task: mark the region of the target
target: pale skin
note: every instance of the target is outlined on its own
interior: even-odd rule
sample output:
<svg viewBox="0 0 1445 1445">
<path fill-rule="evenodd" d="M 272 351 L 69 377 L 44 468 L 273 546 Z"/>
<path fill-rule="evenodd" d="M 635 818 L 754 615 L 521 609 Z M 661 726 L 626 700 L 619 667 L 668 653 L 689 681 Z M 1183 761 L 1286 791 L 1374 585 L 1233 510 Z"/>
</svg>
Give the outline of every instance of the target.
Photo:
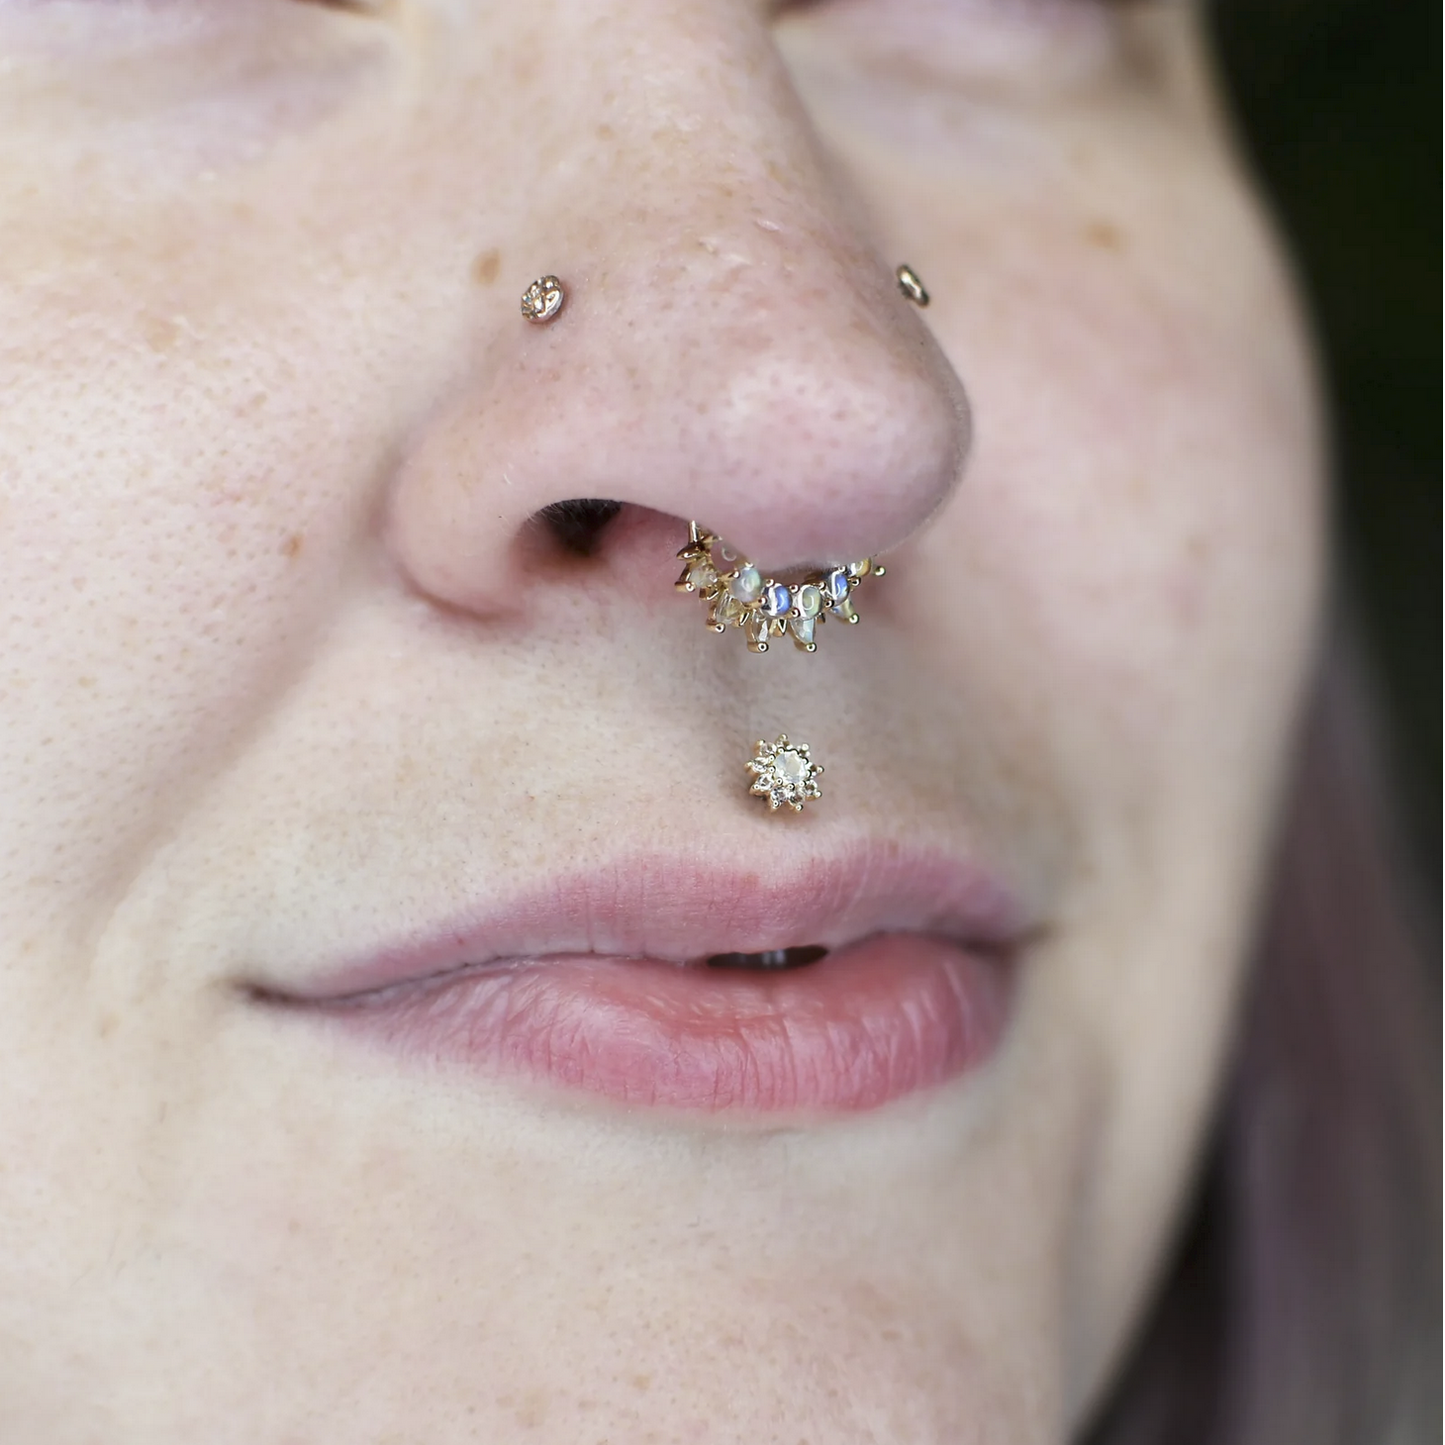
<svg viewBox="0 0 1445 1445">
<path fill-rule="evenodd" d="M 1227 1048 L 1313 635 L 1321 570 L 1321 470 L 1310 368 L 1284 268 L 1224 134 L 1193 13 L 1169 3 L 836 0 L 770 15 L 743 0 L 415 0 L 355 11 L 280 1 L 0 4 L 0 851 L 0 1436 L 49 1443 L 477 1441 L 1056 1442 L 1079 1431 L 1122 1360 L 1168 1246 Z M 1021 879 L 1041 910 L 1008 1034 L 987 1069 L 870 1113 L 779 1130 L 676 1117 L 438 1070 L 275 1023 L 237 981 L 448 910 L 460 898 L 645 843 L 683 855 L 823 845 L 863 828 L 898 838 L 969 836 Z M 769 565 L 884 552 L 890 568 L 813 656 L 750 657 L 672 591 L 673 554 L 696 515 Z M 739 766 L 762 729 L 809 735 L 828 777 L 800 845 L 748 798 Z M 572 496 L 627 503 L 590 561 L 564 556 L 529 517 Z M 544 271 L 563 277 L 568 304 L 545 329 L 521 320 L 520 292 Z M 924 312 L 898 294 L 892 269 L 906 259 L 933 294 Z"/>
</svg>

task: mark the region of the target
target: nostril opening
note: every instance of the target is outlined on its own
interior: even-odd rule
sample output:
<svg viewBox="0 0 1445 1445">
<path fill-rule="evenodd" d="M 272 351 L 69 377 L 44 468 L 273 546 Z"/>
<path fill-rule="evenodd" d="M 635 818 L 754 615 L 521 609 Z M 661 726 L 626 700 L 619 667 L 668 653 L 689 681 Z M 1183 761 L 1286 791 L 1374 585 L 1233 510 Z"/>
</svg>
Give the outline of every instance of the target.
<svg viewBox="0 0 1445 1445">
<path fill-rule="evenodd" d="M 574 555 L 588 558 L 594 554 L 602 533 L 622 509 L 622 503 L 613 500 L 584 498 L 560 501 L 542 508 L 536 515 L 561 547 Z"/>
</svg>

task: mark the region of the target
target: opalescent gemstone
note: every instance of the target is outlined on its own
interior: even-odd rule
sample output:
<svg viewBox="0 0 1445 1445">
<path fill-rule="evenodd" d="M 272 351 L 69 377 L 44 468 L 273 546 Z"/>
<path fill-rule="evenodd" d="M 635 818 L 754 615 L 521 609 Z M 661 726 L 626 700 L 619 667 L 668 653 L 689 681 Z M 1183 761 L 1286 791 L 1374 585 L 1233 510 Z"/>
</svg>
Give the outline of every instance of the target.
<svg viewBox="0 0 1445 1445">
<path fill-rule="evenodd" d="M 770 617 L 775 618 L 785 616 L 793 605 L 791 595 L 787 586 L 777 582 L 770 582 L 765 587 L 762 596 L 762 610 Z"/>
<path fill-rule="evenodd" d="M 758 568 L 751 564 L 743 564 L 729 583 L 729 592 L 737 600 L 744 603 L 750 603 L 757 599 L 762 592 L 763 580 Z"/>
</svg>

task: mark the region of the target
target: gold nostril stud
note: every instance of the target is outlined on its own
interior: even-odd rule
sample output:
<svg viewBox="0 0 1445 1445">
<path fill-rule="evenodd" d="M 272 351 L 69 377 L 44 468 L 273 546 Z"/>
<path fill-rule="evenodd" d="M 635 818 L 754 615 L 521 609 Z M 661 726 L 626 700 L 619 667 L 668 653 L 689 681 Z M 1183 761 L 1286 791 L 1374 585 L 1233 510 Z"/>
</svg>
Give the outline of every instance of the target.
<svg viewBox="0 0 1445 1445">
<path fill-rule="evenodd" d="M 565 299 L 565 292 L 558 278 L 553 275 L 547 275 L 533 281 L 524 293 L 521 300 L 521 312 L 528 321 L 537 324 L 543 324 L 554 318 L 560 310 Z"/>
<path fill-rule="evenodd" d="M 908 264 L 899 264 L 895 273 L 899 287 L 903 295 L 921 308 L 929 305 L 930 297 L 920 279 Z"/>
</svg>

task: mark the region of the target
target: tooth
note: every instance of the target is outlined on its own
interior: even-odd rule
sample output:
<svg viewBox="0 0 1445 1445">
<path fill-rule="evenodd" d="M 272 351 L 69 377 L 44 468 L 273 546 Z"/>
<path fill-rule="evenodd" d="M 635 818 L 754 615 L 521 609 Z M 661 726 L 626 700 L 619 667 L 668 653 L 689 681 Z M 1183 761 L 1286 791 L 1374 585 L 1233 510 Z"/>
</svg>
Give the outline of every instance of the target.
<svg viewBox="0 0 1445 1445">
<path fill-rule="evenodd" d="M 810 945 L 755 953 L 733 953 L 713 955 L 705 960 L 708 967 L 758 971 L 799 968 L 815 962 L 827 954 L 828 949 L 815 945 Z"/>
</svg>

